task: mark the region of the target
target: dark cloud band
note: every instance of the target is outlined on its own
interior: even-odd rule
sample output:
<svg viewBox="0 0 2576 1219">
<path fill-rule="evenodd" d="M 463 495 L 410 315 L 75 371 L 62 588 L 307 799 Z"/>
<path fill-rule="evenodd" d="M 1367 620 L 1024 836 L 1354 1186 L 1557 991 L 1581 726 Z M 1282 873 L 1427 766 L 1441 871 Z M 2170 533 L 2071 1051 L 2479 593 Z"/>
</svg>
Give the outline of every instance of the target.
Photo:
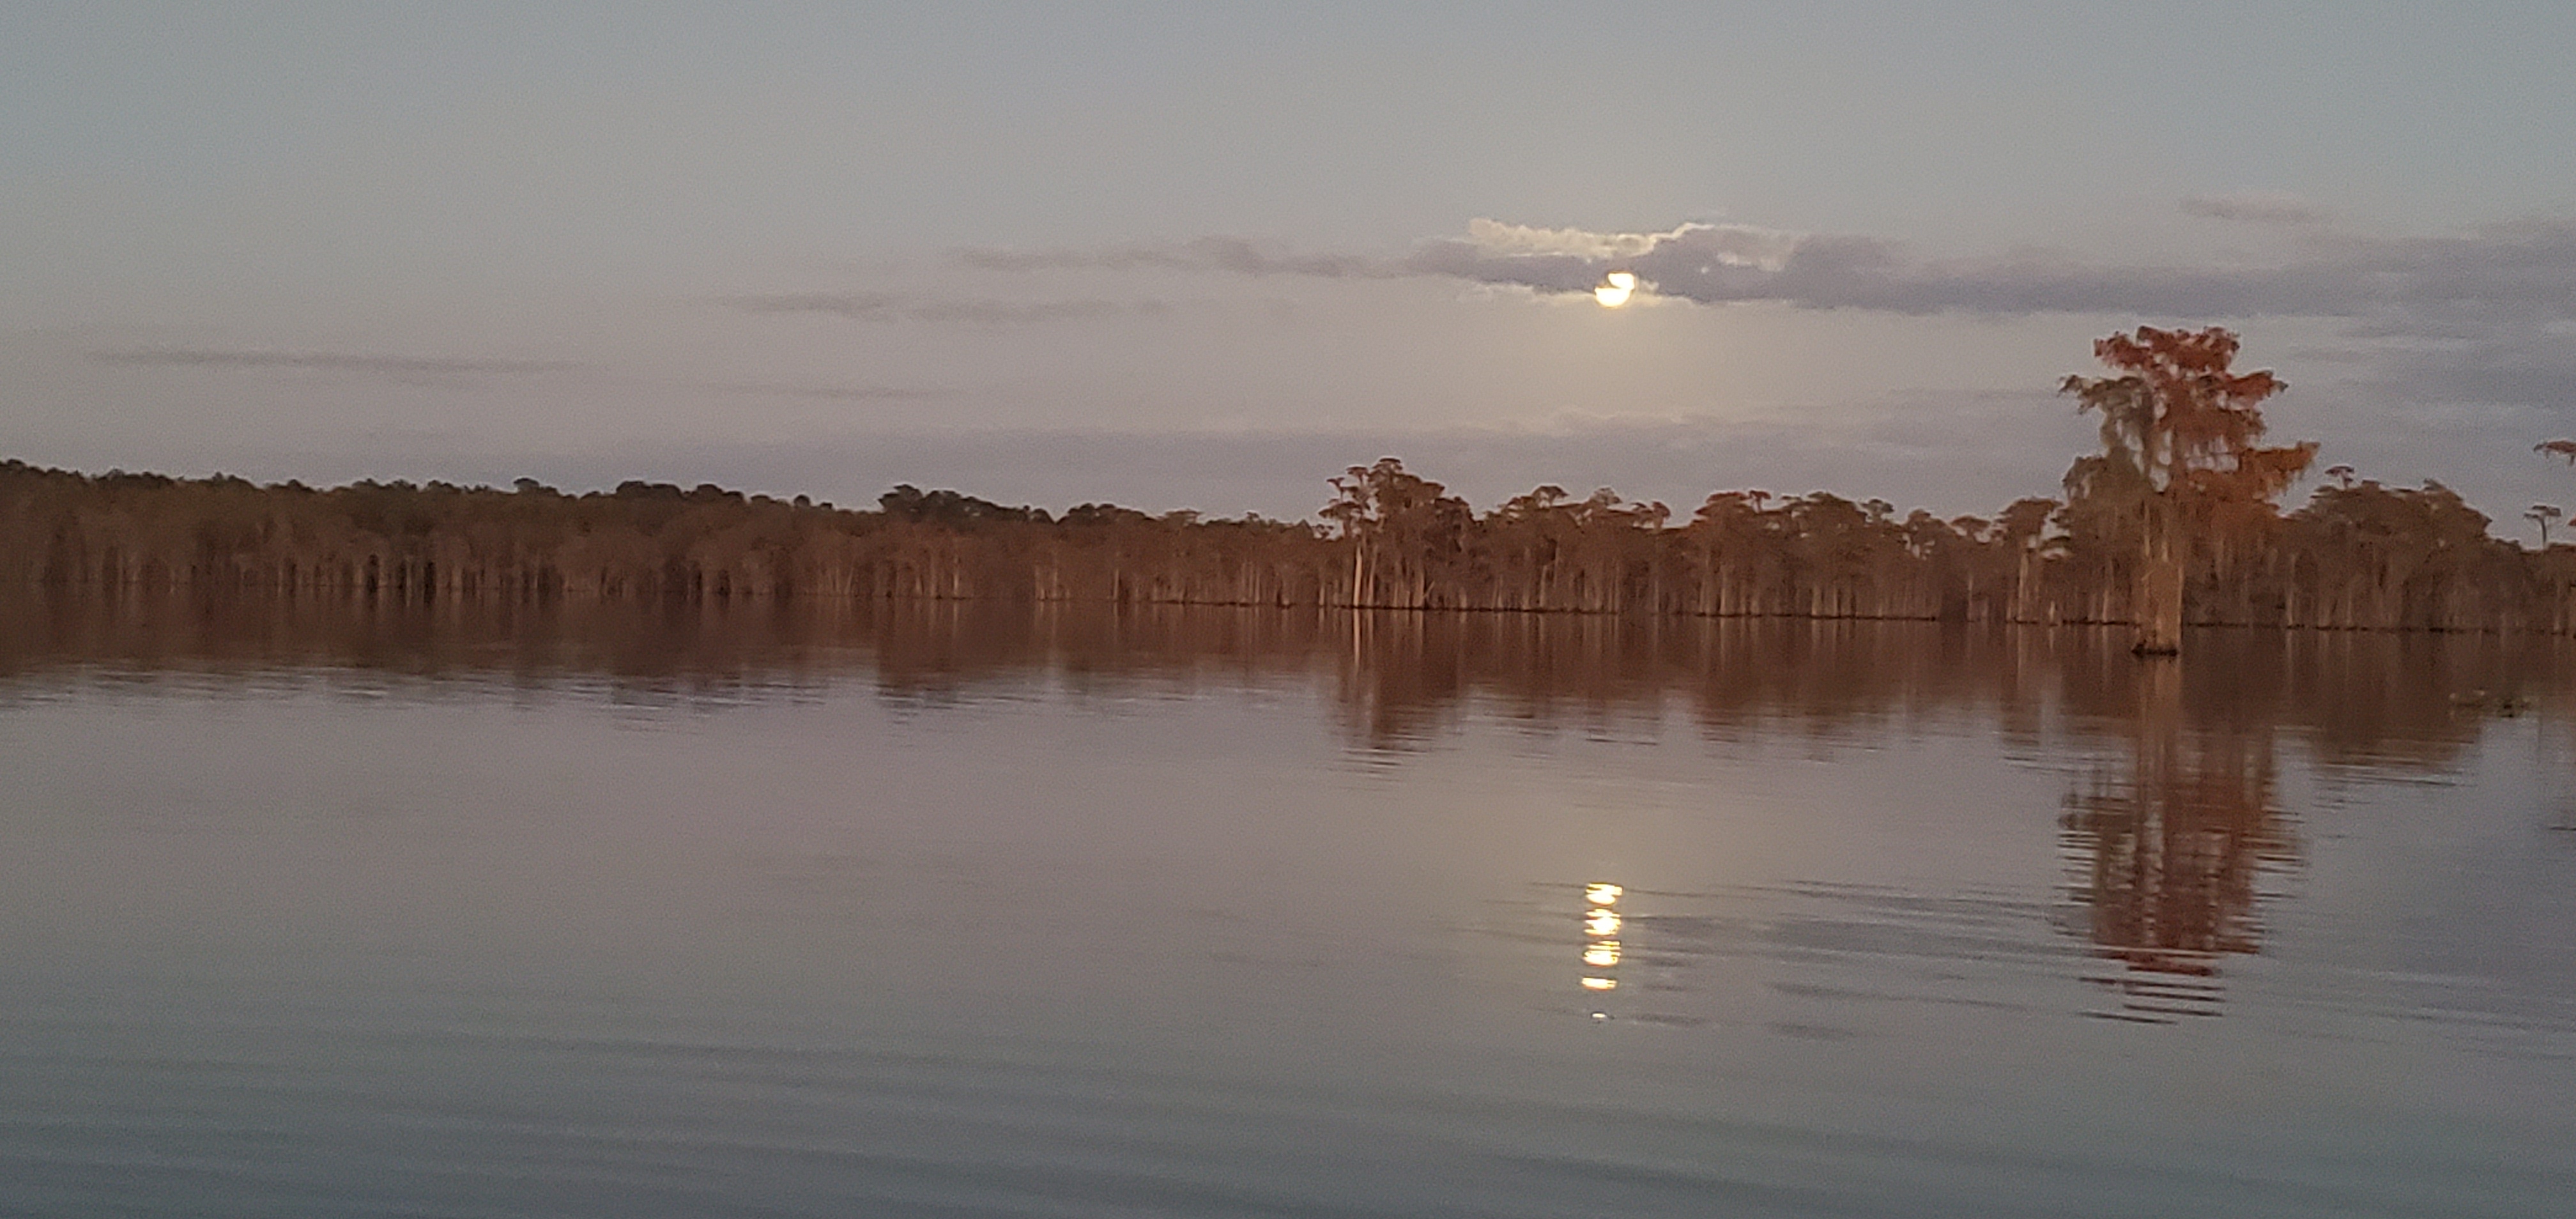
<svg viewBox="0 0 2576 1219">
<path fill-rule="evenodd" d="M 1166 307 L 1158 302 L 1091 299 L 1031 301 L 929 297 L 887 292 L 766 293 L 735 297 L 726 302 L 745 312 L 765 315 L 820 314 L 860 321 L 958 323 L 988 326 L 1020 326 L 1055 321 L 1099 319 L 1158 313 Z"/>
<path fill-rule="evenodd" d="M 559 371 L 573 366 L 560 362 L 486 358 L 418 356 L 290 350 L 145 347 L 92 351 L 89 356 L 99 363 L 122 366 L 257 369 L 296 369 L 410 377 L 469 375 L 521 375 Z"/>
<path fill-rule="evenodd" d="M 2491 227 L 2452 237 L 2378 238 L 2314 232 L 2289 254 L 2267 265 L 2155 266 L 2105 264 L 2039 253 L 1944 261 L 1916 260 L 1897 242 L 1865 235 L 1793 233 L 1742 225 L 1693 223 L 1656 233 L 1590 233 L 1477 221 L 1465 237 L 1432 239 L 1395 258 L 1289 252 L 1244 238 L 1210 237 L 1161 246 L 1129 246 L 1089 252 L 957 251 L 960 263 L 989 271 L 1185 269 L 1238 274 L 1349 278 L 1440 277 L 1555 294 L 1589 293 L 1611 271 L 1634 272 L 1655 296 L 1707 304 L 1769 302 L 1810 309 L 1852 309 L 1911 314 L 2110 314 L 2209 319 L 2291 316 L 2363 319 L 2395 312 L 2514 310 L 2566 318 L 2576 307 L 2576 222 L 2540 220 Z M 2325 213 L 2286 197 L 2252 196 L 2186 201 L 2193 214 L 2269 223 L 2317 224 Z M 858 305 L 868 311 L 896 308 L 894 300 L 870 297 Z"/>
</svg>

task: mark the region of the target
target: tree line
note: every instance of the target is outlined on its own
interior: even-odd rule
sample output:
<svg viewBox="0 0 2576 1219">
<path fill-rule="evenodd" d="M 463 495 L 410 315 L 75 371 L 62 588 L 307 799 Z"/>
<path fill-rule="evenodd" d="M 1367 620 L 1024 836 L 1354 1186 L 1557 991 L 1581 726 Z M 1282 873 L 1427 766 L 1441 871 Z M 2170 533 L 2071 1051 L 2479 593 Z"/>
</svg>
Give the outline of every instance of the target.
<svg viewBox="0 0 2576 1219">
<path fill-rule="evenodd" d="M 1663 504 L 1543 485 L 1482 512 L 1392 457 L 1344 471 L 1314 520 L 1218 519 L 1086 503 L 1061 513 L 899 485 L 868 509 L 645 481 L 574 495 L 525 479 L 507 488 L 364 481 L 334 488 L 112 472 L 99 476 L 0 461 L 0 586 L 105 589 L 168 588 L 387 599 L 659 600 L 940 599 L 1754 617 L 2132 624 L 2140 651 L 2171 651 L 2183 624 L 2568 633 L 2576 546 L 2523 547 L 2491 536 L 2488 519 L 2443 485 L 2392 486 L 2336 466 L 2303 506 L 2284 512 L 2277 500 L 2314 460 L 2315 444 L 2264 447 L 2260 403 L 2283 388 L 2270 372 L 2235 373 L 2231 332 L 2139 330 L 2096 345 L 2113 377 L 2068 377 L 2061 388 L 2102 420 L 2102 450 L 2076 459 L 2059 498 L 2025 498 L 1990 514 L 1949 517 L 1821 492 L 1716 491 L 1685 516 Z"/>
</svg>

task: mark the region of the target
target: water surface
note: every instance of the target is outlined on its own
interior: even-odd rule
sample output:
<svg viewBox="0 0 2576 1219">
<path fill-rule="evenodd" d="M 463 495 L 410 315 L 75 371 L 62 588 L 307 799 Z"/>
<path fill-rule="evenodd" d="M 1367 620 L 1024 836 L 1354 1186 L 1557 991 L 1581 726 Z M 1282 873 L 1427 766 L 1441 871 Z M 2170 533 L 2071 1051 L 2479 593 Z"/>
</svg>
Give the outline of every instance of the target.
<svg viewBox="0 0 2576 1219">
<path fill-rule="evenodd" d="M 2099 632 L 1839 624 L 960 606 L 679 609 L 136 602 L 10 605 L 0 655 L 0 1213 L 238 1215 L 2561 1215 L 2576 1183 L 2576 791 L 2566 643 L 2481 637 L 2209 632 L 2177 663 L 2136 663 Z"/>
</svg>

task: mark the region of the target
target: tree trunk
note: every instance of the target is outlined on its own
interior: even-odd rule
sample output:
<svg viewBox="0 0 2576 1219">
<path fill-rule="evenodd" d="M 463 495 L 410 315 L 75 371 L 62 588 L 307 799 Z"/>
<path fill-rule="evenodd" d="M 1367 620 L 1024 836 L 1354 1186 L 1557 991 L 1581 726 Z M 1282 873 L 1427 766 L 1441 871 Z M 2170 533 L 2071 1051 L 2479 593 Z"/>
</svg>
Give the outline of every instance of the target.
<svg viewBox="0 0 2576 1219">
<path fill-rule="evenodd" d="M 2181 552 L 2188 542 L 2178 537 L 2169 506 L 2159 497 L 2149 499 L 2144 518 L 2144 542 L 2132 611 L 2137 625 L 2132 651 L 2139 656 L 2175 655 L 2180 652 L 2185 571 Z"/>
<path fill-rule="evenodd" d="M 2036 545 L 2024 543 L 2017 557 L 2012 602 L 2008 614 L 2008 621 L 2024 623 L 2038 620 L 2037 607 L 2039 589 L 2036 577 Z"/>
</svg>

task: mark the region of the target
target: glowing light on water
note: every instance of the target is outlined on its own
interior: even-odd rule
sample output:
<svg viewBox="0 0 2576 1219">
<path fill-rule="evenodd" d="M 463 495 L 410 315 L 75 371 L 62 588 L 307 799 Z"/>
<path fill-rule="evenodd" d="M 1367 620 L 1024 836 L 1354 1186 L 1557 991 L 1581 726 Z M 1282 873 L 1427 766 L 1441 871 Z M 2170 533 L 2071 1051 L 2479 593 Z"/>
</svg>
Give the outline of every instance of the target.
<svg viewBox="0 0 2576 1219">
<path fill-rule="evenodd" d="M 1590 882 L 1582 885 L 1582 936 L 1580 959 L 1585 971 L 1577 976 L 1579 985 L 1585 991 L 1601 994 L 1617 990 L 1619 983 L 1614 972 L 1624 956 L 1622 942 L 1617 938 L 1623 921 L 1620 913 L 1613 908 L 1624 896 L 1624 887 L 1610 882 Z M 1595 1008 L 1589 1011 L 1594 1020 L 1608 1019 L 1607 1011 Z"/>
</svg>

